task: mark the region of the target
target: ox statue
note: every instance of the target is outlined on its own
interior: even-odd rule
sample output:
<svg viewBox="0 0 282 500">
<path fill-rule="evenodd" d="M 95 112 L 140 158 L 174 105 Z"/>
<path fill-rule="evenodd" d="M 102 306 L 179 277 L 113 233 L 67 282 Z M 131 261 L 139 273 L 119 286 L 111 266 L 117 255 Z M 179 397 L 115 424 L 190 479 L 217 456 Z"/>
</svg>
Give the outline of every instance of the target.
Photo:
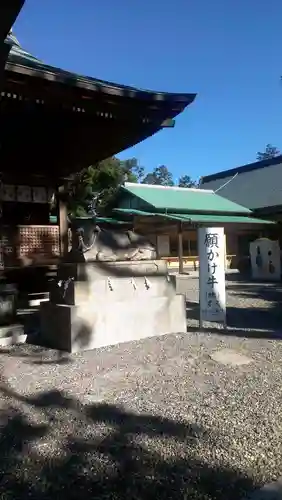
<svg viewBox="0 0 282 500">
<path fill-rule="evenodd" d="M 86 262 L 93 261 L 113 262 L 122 261 L 137 261 L 152 260 L 156 259 L 156 249 L 146 238 L 132 231 L 112 230 L 102 229 L 95 223 L 95 219 L 86 218 L 81 220 L 76 219 L 72 225 L 72 248 L 69 257 L 73 256 L 76 261 L 78 259 Z"/>
</svg>

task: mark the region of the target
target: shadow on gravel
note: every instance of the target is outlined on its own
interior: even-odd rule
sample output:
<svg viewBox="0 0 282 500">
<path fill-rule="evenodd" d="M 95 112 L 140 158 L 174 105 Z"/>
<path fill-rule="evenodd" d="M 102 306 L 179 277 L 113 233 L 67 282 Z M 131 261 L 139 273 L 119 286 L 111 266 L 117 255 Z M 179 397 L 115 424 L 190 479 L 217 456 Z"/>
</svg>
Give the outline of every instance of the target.
<svg viewBox="0 0 282 500">
<path fill-rule="evenodd" d="M 240 299 L 253 300 L 260 300 L 265 303 L 265 307 L 243 308 L 237 308 L 228 307 L 228 315 L 227 319 L 230 326 L 255 329 L 262 329 L 274 332 L 276 337 L 282 335 L 282 310 L 281 306 L 282 302 L 282 288 L 280 283 L 259 284 L 257 283 L 250 283 L 246 284 L 230 285 L 228 288 L 228 294 L 235 295 Z"/>
<path fill-rule="evenodd" d="M 282 338 L 282 285 L 280 282 L 276 283 L 271 283 L 252 281 L 247 277 L 237 273 L 226 274 L 227 304 L 227 320 L 228 330 L 223 330 L 208 327 L 203 331 L 243 337 L 266 338 Z M 186 303 L 187 309 L 188 331 L 195 331 L 194 327 L 189 325 L 189 319 L 199 322 L 199 303 L 189 301 L 189 295 Z M 261 304 L 256 303 L 252 308 L 252 301 L 261 301 Z M 248 308 L 244 306 L 251 304 Z"/>
<path fill-rule="evenodd" d="M 202 330 L 204 332 L 232 336 L 251 338 L 282 339 L 282 311 L 279 303 L 275 303 L 272 307 L 266 308 L 253 308 L 227 307 L 227 329 L 222 329 L 208 326 Z M 188 322 L 192 319 L 199 322 L 200 311 L 199 310 L 199 304 L 197 303 L 186 301 L 186 314 Z M 192 326 L 188 326 L 187 331 L 195 332 L 195 327 Z"/>
<path fill-rule="evenodd" d="M 133 414 L 113 405 L 99 404 L 82 406 L 80 402 L 58 391 L 26 396 L 17 394 L 3 378 L 1 388 L 2 400 L 0 446 L 0 468 L 1 472 L 0 499 L 16 499 L 46 500 L 52 497 L 71 500 L 79 498 L 155 500 L 159 499 L 238 500 L 257 486 L 247 477 L 234 470 L 223 468 L 212 468 L 207 461 L 201 461 L 195 447 L 200 440 L 206 440 L 209 447 L 216 446 L 217 436 L 213 436 L 204 429 L 156 416 Z"/>
<path fill-rule="evenodd" d="M 32 365 L 64 365 L 72 362 L 72 357 L 66 352 L 53 349 L 53 350 L 43 347 L 32 345 L 28 345 L 28 350 L 26 344 L 19 344 L 8 347 L 0 347 L 0 353 L 8 356 L 23 360 L 24 363 Z"/>
</svg>

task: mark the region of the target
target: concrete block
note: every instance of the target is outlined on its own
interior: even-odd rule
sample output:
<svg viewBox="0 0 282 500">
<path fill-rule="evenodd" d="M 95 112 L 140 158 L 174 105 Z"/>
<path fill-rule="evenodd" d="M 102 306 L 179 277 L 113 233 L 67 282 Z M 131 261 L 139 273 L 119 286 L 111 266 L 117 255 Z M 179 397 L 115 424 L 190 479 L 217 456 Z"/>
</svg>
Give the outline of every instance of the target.
<svg viewBox="0 0 282 500">
<path fill-rule="evenodd" d="M 147 297 L 170 296 L 175 293 L 174 286 L 167 276 L 153 276 L 149 278 L 145 277 L 119 277 L 112 276 L 108 278 L 105 277 L 90 281 L 70 281 L 66 289 L 59 287 L 54 283 L 54 287 L 50 295 L 50 300 L 52 303 L 72 305 L 79 305 L 88 302 L 92 302 L 100 299 L 103 294 L 106 300 L 121 300 L 139 297 L 140 301 Z"/>
<path fill-rule="evenodd" d="M 145 297 L 141 300 L 137 297 L 125 300 L 99 300 L 76 305 L 70 305 L 46 303 L 41 303 L 41 325 L 39 339 L 40 344 L 53 348 L 73 352 L 113 345 L 123 342 L 139 340 L 144 338 L 172 333 L 183 333 L 187 331 L 186 320 L 185 298 L 181 295 L 172 295 L 174 296 Z"/>
<path fill-rule="evenodd" d="M 169 296 L 175 293 L 174 285 L 168 274 L 166 262 L 161 260 L 154 261 L 139 261 L 105 262 L 69 263 L 61 265 L 58 271 L 58 279 L 52 284 L 50 292 L 50 301 L 57 304 L 78 305 L 89 301 L 98 300 L 103 294 L 106 300 L 114 298 L 117 300 L 139 296 L 141 301 L 144 294 L 152 296 Z"/>
<path fill-rule="evenodd" d="M 166 261 L 162 260 L 147 260 L 145 261 L 131 261 L 103 262 L 92 261 L 80 263 L 62 263 L 58 269 L 58 279 L 66 280 L 70 276 L 74 277 L 74 280 L 91 282 L 103 278 L 111 276 L 112 277 L 128 277 L 130 278 L 139 276 L 141 277 L 148 276 L 146 277 L 155 276 L 166 276 L 168 271 Z"/>
<path fill-rule="evenodd" d="M 27 335 L 24 332 L 23 326 L 20 324 L 11 324 L 7 326 L 1 326 L 0 329 L 0 346 L 3 347 L 7 347 L 15 344 L 24 343 L 26 342 Z"/>
<path fill-rule="evenodd" d="M 191 276 L 190 276 L 186 274 L 175 274 L 170 276 L 170 278 L 174 286 L 175 290 L 177 294 L 183 294 L 186 296 L 188 292 L 191 287 Z"/>
</svg>

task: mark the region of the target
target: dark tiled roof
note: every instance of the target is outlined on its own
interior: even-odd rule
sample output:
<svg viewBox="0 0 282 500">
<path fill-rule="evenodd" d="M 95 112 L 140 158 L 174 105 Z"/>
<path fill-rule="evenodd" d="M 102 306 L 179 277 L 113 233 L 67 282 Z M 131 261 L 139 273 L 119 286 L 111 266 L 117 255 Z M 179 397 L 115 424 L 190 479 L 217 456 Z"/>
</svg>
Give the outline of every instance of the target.
<svg viewBox="0 0 282 500">
<path fill-rule="evenodd" d="M 1 138 L 1 154 L 9 169 L 10 175 L 12 170 L 11 157 L 13 158 L 13 169 L 17 171 L 22 149 L 29 158 L 29 172 L 42 173 L 52 168 L 55 176 L 66 177 L 88 166 L 120 152 L 155 134 L 165 126 L 173 125 L 175 117 L 194 101 L 196 94 L 181 94 L 147 91 L 79 75 L 46 64 L 23 49 L 11 32 L 6 39 L 6 46 L 11 48 L 5 68 L 1 98 L 11 102 L 25 88 L 27 93 L 33 94 L 35 88 L 41 89 L 43 95 L 48 94 L 47 101 L 53 98 L 58 110 L 62 103 L 59 97 L 66 91 L 66 102 L 69 106 L 63 106 L 58 119 L 57 128 L 61 122 L 65 128 L 61 142 L 51 131 L 49 120 L 42 120 L 42 124 L 48 133 L 39 132 L 37 113 L 30 113 L 29 108 L 24 99 L 19 99 L 20 114 L 16 129 L 13 133 L 13 141 L 18 143 L 18 148 L 11 153 L 10 143 L 11 139 L 9 126 Z M 8 89 L 23 81 L 28 84 L 24 87 L 17 85 L 15 94 Z M 38 162 L 38 155 L 47 147 L 49 152 Z M 47 92 L 52 87 L 59 92 Z M 38 109 L 37 102 L 30 103 Z M 55 156 L 54 164 L 48 166 Z M 45 114 L 40 112 L 39 116 L 43 118 Z M 92 102 L 85 101 L 91 96 Z M 35 139 L 28 144 L 31 136 Z M 70 116 L 67 127 L 64 125 Z M 46 104 L 43 98 L 41 103 Z M 57 152 L 59 145 L 61 149 Z"/>
<path fill-rule="evenodd" d="M 282 205 L 282 155 L 273 158 L 218 173 L 208 176 L 202 178 L 201 187 L 205 189 L 211 189 L 218 192 L 222 196 L 234 202 L 251 209 L 259 209 L 267 207 Z"/>
<path fill-rule="evenodd" d="M 268 167 L 282 163 L 282 155 L 277 155 L 279 156 L 265 160 L 255 162 L 231 169 L 222 171 L 217 173 L 202 177 L 203 182 L 207 182 L 228 177 L 233 176 L 237 173 L 244 173 Z"/>
<path fill-rule="evenodd" d="M 110 82 L 91 77 L 84 76 L 51 66 L 46 64 L 42 61 L 23 49 L 18 41 L 12 32 L 6 37 L 6 43 L 12 46 L 9 55 L 7 63 L 7 69 L 20 69 L 20 67 L 27 68 L 33 76 L 37 76 L 71 85 L 83 87 L 93 90 L 98 90 L 106 93 L 119 95 L 146 100 L 153 100 L 158 104 L 166 103 L 170 106 L 175 106 L 179 108 L 179 112 L 194 101 L 196 94 L 186 93 L 182 94 L 176 93 L 156 92 Z"/>
<path fill-rule="evenodd" d="M 1 44 L 3 44 L 5 39 L 16 19 L 18 15 L 24 4 L 25 0 L 1 0 L 0 5 L 0 30 Z"/>
</svg>

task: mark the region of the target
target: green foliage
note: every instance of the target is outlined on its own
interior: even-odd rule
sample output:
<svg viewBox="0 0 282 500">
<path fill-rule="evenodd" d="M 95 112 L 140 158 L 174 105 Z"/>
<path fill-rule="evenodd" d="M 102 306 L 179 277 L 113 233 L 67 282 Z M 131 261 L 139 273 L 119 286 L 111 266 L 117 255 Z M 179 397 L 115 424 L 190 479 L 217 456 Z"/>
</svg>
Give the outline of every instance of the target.
<svg viewBox="0 0 282 500">
<path fill-rule="evenodd" d="M 153 172 L 149 173 L 143 178 L 142 183 L 147 184 L 167 186 L 174 186 L 173 176 L 166 166 L 162 165 L 163 166 L 156 167 Z M 189 188 L 194 187 L 198 187 L 198 183 L 192 179 L 189 175 L 184 175 L 180 177 L 178 184 L 179 187 Z"/>
<path fill-rule="evenodd" d="M 110 207 L 118 189 L 124 182 L 140 182 L 146 184 L 169 186 L 174 186 L 173 176 L 166 166 L 162 165 L 155 168 L 152 172 L 145 175 L 143 167 L 139 165 L 137 159 L 133 158 L 126 160 L 120 160 L 114 156 L 103 161 L 98 164 L 89 167 L 76 176 L 70 183 L 68 187 L 68 206 L 69 214 L 74 217 L 81 217 L 91 214 L 95 209 L 100 216 L 105 213 L 107 207 Z M 198 184 L 187 175 L 183 175 L 179 180 L 179 187 L 194 187 Z"/>
<path fill-rule="evenodd" d="M 68 207 L 70 215 L 78 217 L 85 216 L 91 212 L 91 208 L 95 206 L 102 214 L 107 205 L 111 202 L 117 190 L 125 181 L 132 182 L 136 182 L 140 181 L 144 173 L 143 167 L 139 166 L 136 158 L 134 158 L 122 161 L 115 157 L 111 157 L 94 166 L 90 166 L 75 177 L 68 187 L 69 196 L 68 199 Z"/>
<path fill-rule="evenodd" d="M 281 154 L 278 148 L 270 144 L 267 144 L 264 152 L 258 152 L 257 155 L 257 161 L 260 161 L 270 159 L 280 155 Z"/>
<path fill-rule="evenodd" d="M 144 178 L 142 182 L 144 184 L 162 185 L 165 186 L 173 186 L 174 184 L 173 177 L 171 173 L 166 166 L 162 165 L 160 166 L 155 168 L 152 173 L 148 173 Z"/>
<path fill-rule="evenodd" d="M 198 185 L 197 181 L 195 181 L 188 175 L 184 175 L 180 177 L 179 180 L 178 186 L 180 187 L 189 188 L 193 188 L 198 187 Z"/>
</svg>

